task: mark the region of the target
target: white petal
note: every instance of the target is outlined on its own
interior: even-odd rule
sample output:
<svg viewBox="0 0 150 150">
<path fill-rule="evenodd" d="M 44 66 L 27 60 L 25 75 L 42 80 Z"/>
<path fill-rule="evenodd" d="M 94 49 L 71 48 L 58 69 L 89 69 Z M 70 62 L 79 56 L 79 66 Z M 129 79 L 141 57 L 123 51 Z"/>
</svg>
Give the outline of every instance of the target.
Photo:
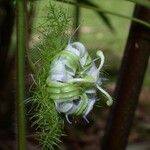
<svg viewBox="0 0 150 150">
<path fill-rule="evenodd" d="M 55 105 L 58 112 L 65 113 L 70 110 L 73 106 L 73 102 L 71 101 L 67 102 L 55 102 Z"/>
<path fill-rule="evenodd" d="M 80 56 L 80 54 L 78 50 L 74 48 L 73 48 L 71 44 L 68 44 L 66 48 L 65 49 L 65 50 L 70 51 L 78 56 Z"/>
<path fill-rule="evenodd" d="M 77 109 L 80 105 L 81 104 L 81 100 L 80 99 L 78 104 L 76 104 L 73 100 L 73 107 L 67 112 L 65 113 L 68 114 L 73 114 Z"/>
<path fill-rule="evenodd" d="M 85 116 L 87 116 L 93 108 L 94 105 L 96 101 L 95 99 L 89 99 L 88 108 L 84 115 Z"/>
</svg>

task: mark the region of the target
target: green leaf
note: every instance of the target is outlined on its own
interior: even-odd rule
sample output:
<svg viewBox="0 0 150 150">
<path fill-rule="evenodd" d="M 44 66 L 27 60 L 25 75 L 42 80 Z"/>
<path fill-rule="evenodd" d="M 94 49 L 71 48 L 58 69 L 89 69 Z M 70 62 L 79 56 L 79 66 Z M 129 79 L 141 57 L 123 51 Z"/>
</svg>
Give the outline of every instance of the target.
<svg viewBox="0 0 150 150">
<path fill-rule="evenodd" d="M 150 8 L 150 1 L 148 0 L 125 0 L 128 1 L 133 2 L 137 4 L 141 5 L 145 7 Z"/>
<path fill-rule="evenodd" d="M 110 20 L 104 13 L 97 10 L 95 10 L 96 12 L 99 16 L 104 22 L 111 31 L 115 31 L 114 27 L 113 27 L 111 22 L 110 21 Z M 102 9 L 100 7 L 88 0 L 78 0 L 79 2 L 79 4 L 81 4 L 89 6 L 94 7 L 98 9 Z"/>
<path fill-rule="evenodd" d="M 91 9 L 96 11 L 103 12 L 105 14 L 113 15 L 116 16 L 126 19 L 136 22 L 145 26 L 149 28 L 150 28 L 150 23 L 144 21 L 140 19 L 124 15 L 119 13 L 113 12 L 108 10 L 100 9 L 96 7 L 83 4 L 82 3 L 78 4 L 77 3 L 65 0 L 55 0 L 61 2 L 68 4 L 75 5 L 79 5 L 84 8 Z"/>
</svg>

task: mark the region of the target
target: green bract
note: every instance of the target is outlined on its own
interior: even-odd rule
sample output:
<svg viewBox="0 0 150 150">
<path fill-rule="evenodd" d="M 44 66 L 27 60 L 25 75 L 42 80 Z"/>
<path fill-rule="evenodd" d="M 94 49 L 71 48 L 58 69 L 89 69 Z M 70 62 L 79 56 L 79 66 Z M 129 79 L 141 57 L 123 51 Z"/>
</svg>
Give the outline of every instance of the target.
<svg viewBox="0 0 150 150">
<path fill-rule="evenodd" d="M 46 81 L 49 71 L 49 66 L 51 63 L 53 58 L 63 50 L 67 42 L 69 37 L 66 33 L 70 26 L 70 19 L 67 15 L 67 12 L 60 6 L 59 5 L 55 6 L 55 4 L 50 2 L 48 8 L 47 6 L 48 15 L 46 16 L 46 20 L 44 20 L 45 24 L 46 25 L 41 27 L 43 28 L 38 28 L 39 32 L 35 33 L 38 34 L 35 36 L 40 36 L 40 39 L 29 52 L 29 57 L 33 67 L 34 72 L 33 76 L 33 80 L 34 84 L 31 89 L 32 93 L 31 92 L 32 96 L 29 101 L 32 111 L 30 111 L 31 119 L 33 123 L 32 125 L 36 130 L 35 136 L 38 140 L 43 150 L 53 150 L 56 145 L 56 147 L 59 145 L 60 141 L 60 137 L 61 137 L 63 133 L 62 128 L 63 130 L 63 121 L 60 117 L 56 109 L 55 110 L 55 105 L 53 101 L 50 97 L 50 92 L 49 94 Z M 58 92 L 58 90 L 56 87 L 56 92 Z"/>
</svg>

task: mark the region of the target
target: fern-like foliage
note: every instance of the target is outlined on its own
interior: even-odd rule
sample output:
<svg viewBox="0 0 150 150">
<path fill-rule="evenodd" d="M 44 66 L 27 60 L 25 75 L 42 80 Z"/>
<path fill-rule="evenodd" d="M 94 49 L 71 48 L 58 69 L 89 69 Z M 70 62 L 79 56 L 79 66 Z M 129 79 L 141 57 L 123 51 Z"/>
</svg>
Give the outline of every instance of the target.
<svg viewBox="0 0 150 150">
<path fill-rule="evenodd" d="M 50 2 L 48 7 L 47 8 L 48 14 L 46 18 L 46 24 L 39 33 L 41 36 L 40 42 L 33 47 L 29 52 L 29 57 L 31 62 L 32 62 L 34 69 L 33 80 L 34 78 L 34 85 L 32 89 L 32 93 L 33 95 L 28 102 L 33 105 L 32 106 L 32 110 L 33 109 L 31 116 L 31 121 L 33 121 L 33 125 L 37 130 L 37 131 L 35 135 L 41 145 L 43 150 L 53 150 L 55 146 L 58 146 L 60 141 L 60 137 L 62 134 L 63 122 L 59 116 L 59 115 L 55 109 L 55 107 L 53 101 L 49 98 L 49 94 L 47 91 L 46 83 L 46 79 L 48 76 L 50 64 L 54 56 L 64 49 L 68 40 L 68 35 L 65 33 L 67 32 L 70 25 L 70 19 L 67 15 L 67 12 L 61 7 Z"/>
</svg>

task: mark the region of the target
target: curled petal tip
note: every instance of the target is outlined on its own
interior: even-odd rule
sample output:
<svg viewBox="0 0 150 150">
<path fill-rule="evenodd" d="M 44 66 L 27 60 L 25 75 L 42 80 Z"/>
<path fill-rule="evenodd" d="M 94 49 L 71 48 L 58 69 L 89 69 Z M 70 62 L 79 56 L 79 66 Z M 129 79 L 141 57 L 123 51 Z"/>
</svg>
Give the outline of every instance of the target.
<svg viewBox="0 0 150 150">
<path fill-rule="evenodd" d="M 109 100 L 105 103 L 109 106 L 111 106 L 113 103 L 113 101 L 111 100 Z"/>
<path fill-rule="evenodd" d="M 102 51 L 100 50 L 96 52 L 96 55 L 100 57 L 104 55 Z"/>
<path fill-rule="evenodd" d="M 88 124 L 89 122 L 89 120 L 85 117 L 87 116 L 83 116 L 83 117 Z"/>
<path fill-rule="evenodd" d="M 72 123 L 69 119 L 68 115 L 66 115 L 66 119 L 69 124 L 73 124 Z"/>
</svg>

